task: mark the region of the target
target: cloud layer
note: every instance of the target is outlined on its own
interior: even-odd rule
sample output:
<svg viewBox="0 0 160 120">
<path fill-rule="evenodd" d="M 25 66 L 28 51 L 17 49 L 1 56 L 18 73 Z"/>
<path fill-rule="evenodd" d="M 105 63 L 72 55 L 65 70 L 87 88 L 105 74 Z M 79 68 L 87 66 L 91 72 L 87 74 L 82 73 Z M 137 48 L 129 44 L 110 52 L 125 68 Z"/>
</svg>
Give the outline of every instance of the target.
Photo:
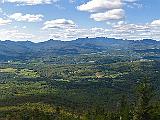
<svg viewBox="0 0 160 120">
<path fill-rule="evenodd" d="M 7 19 L 0 18 L 0 26 L 9 24 L 13 21 Z"/>
<path fill-rule="evenodd" d="M 0 37 L 7 39 L 22 39 L 20 40 L 25 39 L 23 40 L 29 39 L 33 39 L 37 37 L 29 33 L 21 32 L 18 30 L 9 30 L 3 29 L 1 30 L 0 31 Z"/>
<path fill-rule="evenodd" d="M 19 4 L 17 5 L 32 5 L 45 4 L 50 4 L 54 2 L 57 2 L 59 0 L 3 0 L 3 3 L 7 2 Z"/>
<path fill-rule="evenodd" d="M 81 5 L 76 8 L 80 11 L 92 12 L 91 13 L 90 18 L 94 19 L 96 21 L 101 21 L 116 20 L 120 20 L 124 18 L 125 16 L 125 11 L 123 10 L 123 6 L 127 4 L 128 3 L 136 2 L 138 0 L 90 0 L 90 1 Z"/>
<path fill-rule="evenodd" d="M 122 7 L 122 3 L 121 0 L 92 0 L 88 2 L 77 7 L 77 9 L 81 11 L 94 12 L 104 11 L 112 9 L 118 9 Z"/>
<path fill-rule="evenodd" d="M 9 16 L 10 19 L 13 19 L 17 21 L 21 21 L 34 22 L 41 21 L 44 16 L 40 14 L 36 15 L 28 14 L 23 15 L 22 13 L 15 13 Z"/>
<path fill-rule="evenodd" d="M 76 27 L 75 23 L 71 20 L 61 19 L 54 19 L 56 20 L 47 21 L 44 23 L 44 27 L 41 29 L 70 29 Z"/>
<path fill-rule="evenodd" d="M 54 23 L 54 24 L 52 23 L 49 25 L 49 21 L 47 25 L 48 26 L 53 26 L 54 29 L 51 29 L 52 27 L 45 27 L 45 30 L 49 30 L 50 32 L 49 34 L 50 38 L 65 40 L 68 39 L 74 39 L 80 37 L 111 37 L 124 39 L 135 40 L 147 38 L 159 39 L 160 37 L 160 26 L 159 22 L 160 20 L 155 20 L 150 23 L 142 24 L 135 24 L 125 23 L 124 21 L 120 21 L 115 24 L 112 25 L 112 28 L 108 29 L 102 28 L 89 28 L 91 29 L 77 27 L 61 27 L 62 24 L 61 23 L 63 23 L 63 26 L 68 25 L 68 23 L 64 22 L 62 22 L 59 24 L 59 22 Z M 56 21 L 58 20 L 54 20 L 52 21 Z M 75 24 L 73 21 L 71 22 Z"/>
<path fill-rule="evenodd" d="M 115 20 L 119 20 L 124 18 L 124 10 L 122 9 L 112 9 L 114 10 L 110 10 L 108 11 L 103 13 L 99 13 L 91 14 L 90 18 L 94 19 L 96 21 L 100 21 Z"/>
</svg>

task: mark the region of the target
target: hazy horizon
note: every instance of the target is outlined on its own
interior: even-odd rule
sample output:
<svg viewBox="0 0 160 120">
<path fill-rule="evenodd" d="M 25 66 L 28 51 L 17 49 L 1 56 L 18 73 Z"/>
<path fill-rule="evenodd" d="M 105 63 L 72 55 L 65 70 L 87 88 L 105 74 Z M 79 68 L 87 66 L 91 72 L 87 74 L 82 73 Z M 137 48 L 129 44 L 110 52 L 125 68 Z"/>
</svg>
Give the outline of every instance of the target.
<svg viewBox="0 0 160 120">
<path fill-rule="evenodd" d="M 33 40 L 0 40 L 0 43 L 2 41 L 6 41 L 19 42 L 28 42 L 26 41 L 36 43 L 46 42 L 51 40 L 55 41 L 68 42 L 75 41 L 79 39 L 89 39 L 102 38 L 111 39 L 122 40 L 126 41 L 124 40 L 131 41 L 139 41 L 148 40 L 152 40 L 160 42 L 160 40 L 153 39 L 149 38 L 141 39 L 130 39 L 132 40 L 126 39 L 116 38 L 102 37 L 89 37 L 91 38 L 88 37 L 84 38 L 77 38 L 68 40 L 64 40 L 52 39 L 52 38 L 47 40 L 47 39 L 39 41 Z"/>
</svg>

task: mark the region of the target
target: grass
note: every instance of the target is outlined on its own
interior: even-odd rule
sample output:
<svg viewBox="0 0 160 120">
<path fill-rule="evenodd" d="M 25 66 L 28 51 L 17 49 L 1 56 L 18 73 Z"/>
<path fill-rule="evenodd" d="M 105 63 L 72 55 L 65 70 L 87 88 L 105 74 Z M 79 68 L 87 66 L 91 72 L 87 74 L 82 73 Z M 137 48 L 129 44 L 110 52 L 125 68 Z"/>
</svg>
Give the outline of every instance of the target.
<svg viewBox="0 0 160 120">
<path fill-rule="evenodd" d="M 31 78 L 36 78 L 41 76 L 36 72 L 32 70 L 24 69 L 23 69 L 19 71 L 19 75 L 24 77 Z"/>
<path fill-rule="evenodd" d="M 2 68 L 1 70 L 0 68 L 0 73 L 12 73 L 25 78 L 36 78 L 41 76 L 36 72 L 32 70 L 26 69 L 24 69 L 18 70 L 14 68 Z"/>
<path fill-rule="evenodd" d="M 16 73 L 17 69 L 11 68 L 3 68 L 5 69 L 0 69 L 0 72 L 7 73 Z"/>
</svg>

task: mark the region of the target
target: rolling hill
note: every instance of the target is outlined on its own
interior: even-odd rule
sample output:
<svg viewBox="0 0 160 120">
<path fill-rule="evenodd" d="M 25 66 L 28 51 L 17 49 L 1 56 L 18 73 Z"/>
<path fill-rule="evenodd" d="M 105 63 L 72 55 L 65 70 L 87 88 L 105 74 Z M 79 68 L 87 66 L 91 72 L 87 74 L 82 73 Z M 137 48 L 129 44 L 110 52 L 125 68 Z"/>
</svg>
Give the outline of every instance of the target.
<svg viewBox="0 0 160 120">
<path fill-rule="evenodd" d="M 41 57 L 45 57 L 57 55 L 73 55 L 82 54 L 93 53 L 111 50 L 119 50 L 117 49 L 124 50 L 137 50 L 137 52 L 143 52 L 147 50 L 152 50 L 153 52 L 153 49 L 158 52 L 160 51 L 160 41 L 152 40 L 153 39 L 135 40 L 126 40 L 111 38 L 98 37 L 96 38 L 79 38 L 75 40 L 69 41 L 51 40 L 53 39 L 48 40 L 48 41 L 36 43 L 29 41 L 19 41 L 17 42 L 8 40 L 4 41 L 0 41 L 0 56 L 1 60 L 11 60 L 18 59 L 22 60 L 27 59 Z"/>
</svg>

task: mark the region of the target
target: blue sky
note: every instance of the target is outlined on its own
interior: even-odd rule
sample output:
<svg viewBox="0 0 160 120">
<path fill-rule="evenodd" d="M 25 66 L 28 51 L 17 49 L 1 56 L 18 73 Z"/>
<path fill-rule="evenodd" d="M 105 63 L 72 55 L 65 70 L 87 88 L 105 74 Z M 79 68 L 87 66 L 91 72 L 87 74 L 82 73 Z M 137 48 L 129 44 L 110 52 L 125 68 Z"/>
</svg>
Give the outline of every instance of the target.
<svg viewBox="0 0 160 120">
<path fill-rule="evenodd" d="M 150 38 L 158 40 L 160 39 L 160 6 L 160 0 L 0 0 L 0 40 L 4 40 L 8 39 L 10 40 L 21 41 L 28 40 L 36 42 L 43 41 L 50 39 L 61 40 L 73 40 L 80 37 L 110 37 L 126 39 L 132 39 L 136 40 L 139 39 Z"/>
</svg>

